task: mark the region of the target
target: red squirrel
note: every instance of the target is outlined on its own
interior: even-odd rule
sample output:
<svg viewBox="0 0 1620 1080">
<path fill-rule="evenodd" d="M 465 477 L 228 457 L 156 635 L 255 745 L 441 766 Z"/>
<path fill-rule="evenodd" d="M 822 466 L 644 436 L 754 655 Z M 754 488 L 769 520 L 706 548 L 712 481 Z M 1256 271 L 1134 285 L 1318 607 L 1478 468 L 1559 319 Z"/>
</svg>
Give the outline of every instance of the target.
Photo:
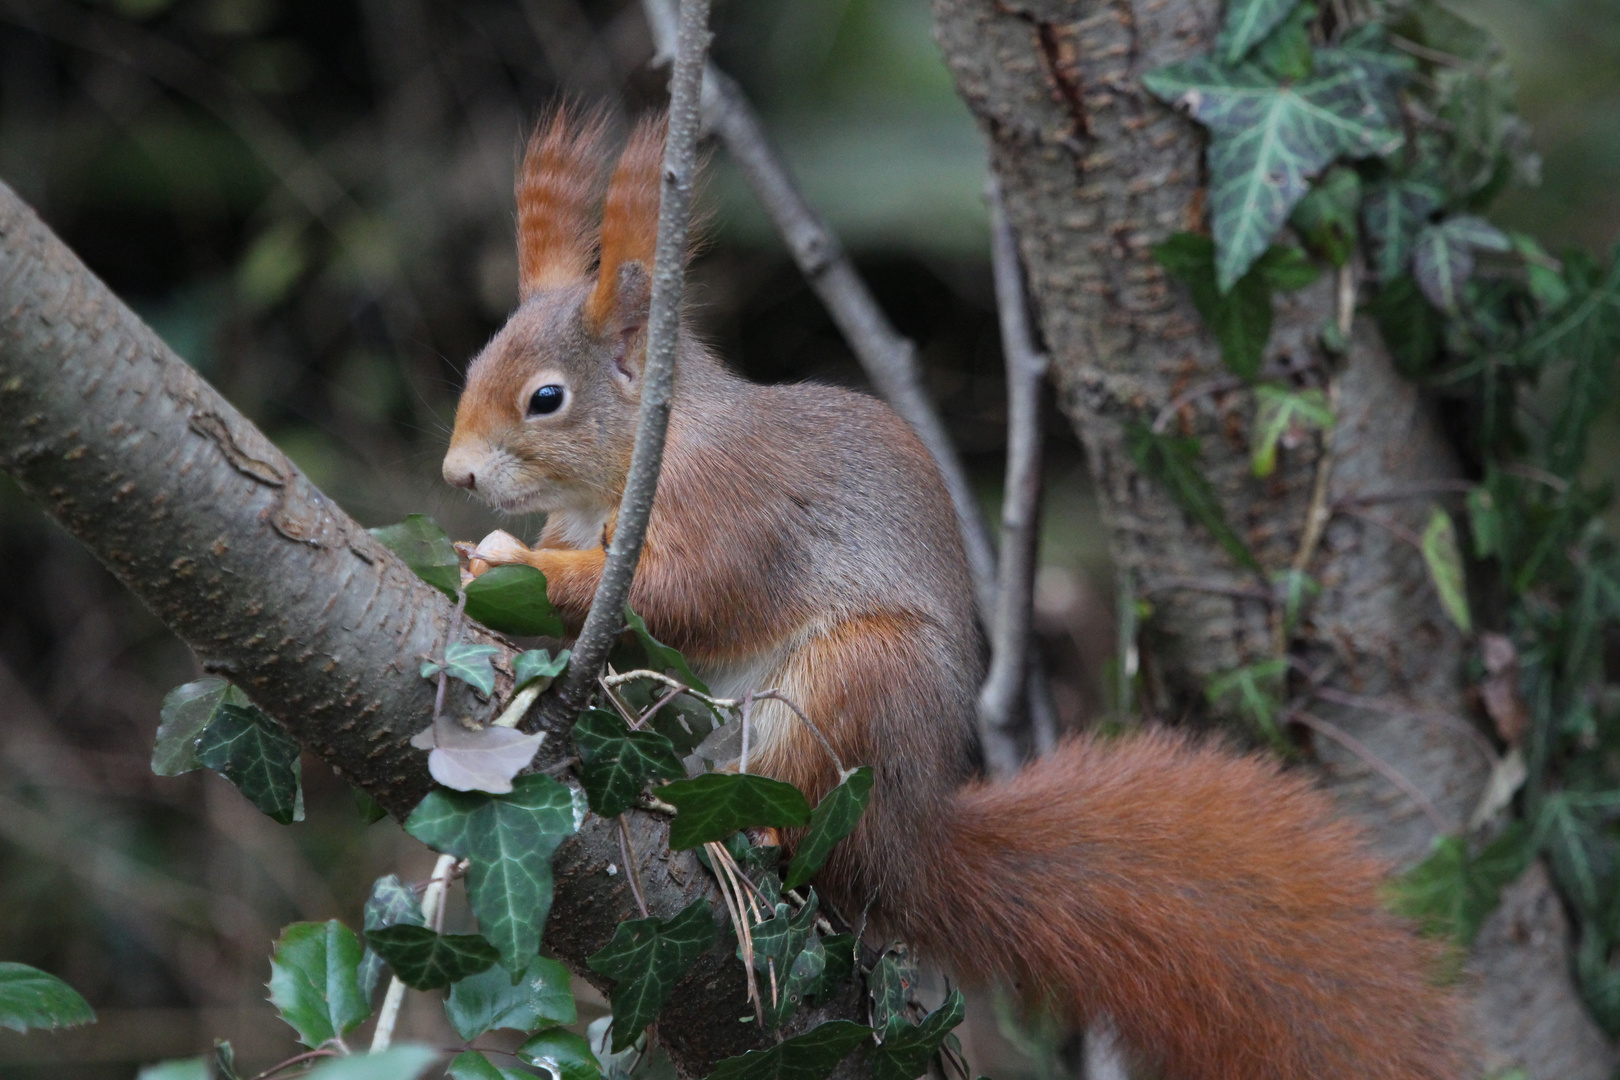
<svg viewBox="0 0 1620 1080">
<path fill-rule="evenodd" d="M 1431 982 L 1435 951 L 1379 906 L 1383 869 L 1310 781 L 1269 761 L 1157 729 L 1118 738 L 1074 737 L 1005 782 L 978 778 L 974 701 L 984 663 L 963 549 L 945 487 L 919 440 L 890 409 L 870 396 L 820 384 L 762 386 L 739 378 L 683 330 L 664 462 L 631 602 L 655 636 L 679 649 L 719 695 L 779 687 L 804 709 L 847 762 L 872 764 L 877 777 L 868 813 L 815 882 L 840 911 L 870 910 L 870 925 L 965 978 L 1005 982 L 1077 1023 L 1106 1016 L 1135 1057 L 1173 1080 L 1424 1080 L 1461 1077 L 1467 1059 L 1453 995 Z M 605 162 L 603 124 L 558 110 L 531 138 L 517 185 L 521 305 L 470 366 L 442 473 L 504 512 L 548 514 L 538 545 L 496 557 L 537 566 L 572 633 L 578 631 L 597 586 L 630 458 L 642 371 L 663 142 L 662 122 L 644 121 L 630 136 L 595 214 Z M 828 756 L 786 706 L 766 701 L 753 707 L 756 771 L 799 785 L 813 802 L 837 781 Z"/>
</svg>

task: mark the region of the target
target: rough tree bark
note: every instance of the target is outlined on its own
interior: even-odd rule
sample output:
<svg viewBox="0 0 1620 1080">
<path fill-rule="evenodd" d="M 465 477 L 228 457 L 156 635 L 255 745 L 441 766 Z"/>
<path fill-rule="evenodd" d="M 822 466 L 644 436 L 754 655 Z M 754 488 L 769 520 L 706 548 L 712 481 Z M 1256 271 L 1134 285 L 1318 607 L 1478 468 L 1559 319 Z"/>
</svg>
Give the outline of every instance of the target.
<svg viewBox="0 0 1620 1080">
<path fill-rule="evenodd" d="M 432 786 L 424 754 L 407 743 L 432 717 L 433 685 L 417 675 L 418 664 L 442 649 L 454 607 L 313 486 L 280 451 L 128 310 L 4 184 L 0 184 L 0 468 L 82 542 L 196 652 L 205 667 L 238 683 L 303 745 L 402 819 Z M 554 861 L 556 892 L 546 940 L 573 969 L 602 983 L 583 961 L 609 941 L 618 922 L 639 915 L 622 862 L 617 823 L 588 815 L 580 833 L 560 848 Z M 715 1061 L 762 1044 L 758 1028 L 735 1020 L 747 1010 L 742 968 L 723 945 L 698 962 L 663 1012 L 660 1035 L 683 1074 L 703 1076 Z M 627 814 L 644 894 L 652 913 L 668 917 L 702 895 L 721 911 L 711 880 L 690 854 L 669 854 L 666 821 L 652 814 Z M 498 690 L 488 702 L 461 686 L 446 705 L 451 713 L 491 721 L 511 689 L 512 644 L 471 625 L 462 639 L 497 646 Z M 800 1015 L 795 1030 L 832 1018 L 865 1019 L 852 987 L 827 1008 Z M 564 726 L 551 731 L 537 764 L 555 764 L 570 752 Z"/>
<path fill-rule="evenodd" d="M 1202 225 L 1202 140 L 1195 126 L 1151 99 L 1139 85 L 1143 73 L 1210 49 L 1219 23 L 1220 0 L 934 0 L 938 36 L 958 87 L 986 134 L 1009 218 L 1018 232 L 1064 408 L 1086 449 L 1106 517 L 1116 566 L 1154 607 L 1143 628 L 1143 666 L 1151 710 L 1169 718 L 1204 712 L 1203 689 L 1210 676 L 1274 655 L 1273 626 L 1265 599 L 1243 598 L 1264 583 L 1238 567 L 1131 462 L 1123 433 L 1128 420 L 1154 417 L 1178 395 L 1190 398 L 1173 419 L 1203 441 L 1203 466 L 1233 521 L 1268 570 L 1286 570 L 1299 555 L 1319 468 L 1327 468 L 1326 500 L 1435 484 L 1461 476 L 1425 402 L 1395 374 L 1373 327 L 1357 319 L 1348 356 L 1335 369 L 1340 423 L 1329 447 L 1302 447 L 1265 483 L 1251 477 L 1246 456 L 1250 395 L 1188 393 L 1223 374 L 1216 348 L 1185 293 L 1170 284 L 1150 250 L 1172 232 Z M 1338 742 L 1316 736 L 1314 750 L 1325 780 L 1396 865 L 1424 856 L 1439 824 L 1455 832 L 1469 820 L 1488 776 L 1490 762 L 1468 730 L 1463 668 L 1467 644 L 1441 613 L 1417 550 L 1387 528 L 1338 514 L 1310 554 L 1309 570 L 1323 586 L 1293 652 L 1336 689 L 1399 703 L 1378 712 L 1321 702 L 1312 711 L 1418 787 L 1433 816 Z M 1568 926 L 1539 866 L 1512 889 L 1472 950 L 1467 977 L 1480 1036 L 1499 1063 L 1522 1062 L 1537 1077 L 1607 1077 L 1613 1053 L 1576 997 L 1569 972 Z M 1316 332 L 1336 314 L 1337 282 L 1324 280 L 1280 303 L 1268 360 L 1296 365 L 1320 363 Z M 1374 515 L 1421 532 L 1426 501 L 1380 504 Z"/>
</svg>

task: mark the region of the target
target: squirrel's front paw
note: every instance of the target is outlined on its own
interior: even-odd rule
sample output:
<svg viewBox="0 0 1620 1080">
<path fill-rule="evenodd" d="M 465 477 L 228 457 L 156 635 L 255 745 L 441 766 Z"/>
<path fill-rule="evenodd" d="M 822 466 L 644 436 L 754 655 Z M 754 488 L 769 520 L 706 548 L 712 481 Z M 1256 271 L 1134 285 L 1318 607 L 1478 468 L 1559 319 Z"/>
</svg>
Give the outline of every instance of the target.
<svg viewBox="0 0 1620 1080">
<path fill-rule="evenodd" d="M 497 565 L 528 564 L 531 549 L 515 537 L 501 529 L 489 534 L 475 545 L 465 542 L 456 542 L 454 546 L 459 554 L 467 560 L 467 568 L 463 573 L 463 583 L 479 576 Z"/>
</svg>

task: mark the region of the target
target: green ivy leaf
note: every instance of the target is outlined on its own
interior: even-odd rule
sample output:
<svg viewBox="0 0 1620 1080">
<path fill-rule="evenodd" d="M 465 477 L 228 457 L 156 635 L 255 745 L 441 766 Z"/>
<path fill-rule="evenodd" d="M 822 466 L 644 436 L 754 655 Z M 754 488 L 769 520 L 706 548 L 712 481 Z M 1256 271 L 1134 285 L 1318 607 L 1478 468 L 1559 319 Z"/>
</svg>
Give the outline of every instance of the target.
<svg viewBox="0 0 1620 1080">
<path fill-rule="evenodd" d="M 502 1071 L 494 1066 L 483 1054 L 476 1051 L 468 1050 L 457 1055 L 450 1063 L 446 1071 L 446 1076 L 452 1080 L 506 1080 Z"/>
<path fill-rule="evenodd" d="M 925 1018 L 920 1024 L 913 1026 L 900 1017 L 891 1018 L 883 1033 L 883 1043 L 871 1054 L 872 1080 L 913 1080 L 927 1072 L 929 1059 L 936 1053 L 953 1028 L 960 1024 L 965 1014 L 965 1003 L 961 992 L 953 989 L 943 1004 Z"/>
<path fill-rule="evenodd" d="M 1439 594 L 1442 606 L 1453 623 L 1465 634 L 1471 633 L 1471 617 L 1467 594 L 1465 571 L 1454 524 L 1449 514 L 1438 506 L 1431 510 L 1430 518 L 1422 537 L 1422 555 L 1431 580 Z"/>
<path fill-rule="evenodd" d="M 821 867 L 836 844 L 852 833 L 869 804 L 874 775 L 870 766 L 863 766 L 854 770 L 822 799 L 811 814 L 808 828 L 799 843 L 789 867 L 784 887 L 793 890 L 807 882 Z"/>
<path fill-rule="evenodd" d="M 810 808 L 802 793 L 792 785 L 753 774 L 710 773 L 666 785 L 656 790 L 656 797 L 678 808 L 678 813 L 671 827 L 669 843 L 672 850 L 685 850 L 712 841 L 723 841 L 741 829 L 753 826 L 784 828 L 806 825 L 810 817 Z"/>
<path fill-rule="evenodd" d="M 1365 308 L 1376 319 L 1383 339 L 1390 349 L 1398 371 L 1407 378 L 1416 379 L 1430 374 L 1440 350 L 1444 333 L 1444 319 L 1427 301 L 1413 279 L 1406 274 L 1383 286 Z"/>
<path fill-rule="evenodd" d="M 650 668 L 673 676 L 685 685 L 706 695 L 710 692 L 708 686 L 695 675 L 680 652 L 660 642 L 649 633 L 644 620 L 626 605 L 625 614 L 629 626 L 647 654 Z"/>
<path fill-rule="evenodd" d="M 565 632 L 562 620 L 548 598 L 546 578 L 541 571 L 529 565 L 502 565 L 491 568 L 465 586 L 467 617 L 501 633 L 531 636 L 541 635 L 561 637 Z"/>
<path fill-rule="evenodd" d="M 455 599 L 460 588 L 460 561 L 451 541 L 432 518 L 420 514 L 409 516 L 399 524 L 370 530 L 371 535 L 399 556 L 418 577 Z"/>
<path fill-rule="evenodd" d="M 884 1031 L 896 1021 L 904 1022 L 917 983 L 918 973 L 913 964 L 891 952 L 882 956 L 867 979 L 867 987 L 872 1003 L 872 1019 L 877 1030 Z"/>
<path fill-rule="evenodd" d="M 1324 174 L 1295 208 L 1289 221 L 1309 249 L 1336 265 L 1342 267 L 1354 252 L 1358 238 L 1358 215 L 1362 201 L 1362 183 L 1355 169 L 1340 165 L 1332 167 Z"/>
<path fill-rule="evenodd" d="M 164 698 L 160 712 L 160 724 L 156 735 L 151 766 L 154 775 L 177 776 L 204 766 L 197 754 L 197 741 L 208 725 L 216 718 L 220 705 L 227 702 L 242 708 L 250 707 L 251 703 L 243 692 L 221 678 L 211 676 L 173 688 Z"/>
<path fill-rule="evenodd" d="M 76 1026 L 95 1022 L 96 1017 L 85 999 L 59 978 L 25 964 L 0 961 L 0 1026 L 22 1033 L 34 1029 L 53 1029 Z"/>
<path fill-rule="evenodd" d="M 716 941 L 715 923 L 706 901 L 700 898 L 670 919 L 648 918 L 620 922 L 610 943 L 587 960 L 588 967 L 617 981 L 611 993 L 613 1021 L 613 1051 L 618 1052 L 633 1044 L 643 1029 L 653 1022 L 673 991 L 676 982 Z"/>
<path fill-rule="evenodd" d="M 855 970 L 857 941 L 852 934 L 845 933 L 831 936 L 821 940 L 825 958 L 822 975 L 816 984 L 807 991 L 806 997 L 811 1004 L 818 1005 L 823 1003 L 833 995 L 843 983 L 853 975 Z"/>
<path fill-rule="evenodd" d="M 1285 634 L 1292 636 L 1307 603 L 1321 593 L 1321 585 L 1308 573 L 1291 567 L 1272 576 L 1273 594 L 1281 600 L 1283 610 L 1282 619 Z"/>
<path fill-rule="evenodd" d="M 1512 245 L 1507 235 L 1481 218 L 1461 214 L 1427 227 L 1419 234 L 1415 243 L 1412 268 L 1413 276 L 1429 301 L 1442 311 L 1455 316 L 1461 314 L 1463 289 L 1475 270 L 1475 250 L 1509 251 Z"/>
<path fill-rule="evenodd" d="M 363 928 L 368 934 L 372 931 L 399 924 L 421 926 L 425 924 L 418 896 L 413 889 L 405 885 L 397 875 L 390 874 L 376 880 L 363 910 Z M 358 971 L 358 981 L 364 995 L 369 1002 L 384 961 L 369 945 L 364 951 Z"/>
<path fill-rule="evenodd" d="M 1182 108 L 1209 129 L 1210 206 L 1217 253 L 1218 287 L 1227 293 L 1264 253 L 1309 187 L 1309 181 L 1338 158 L 1388 155 L 1404 143 L 1395 83 L 1361 51 L 1319 49 L 1312 76 L 1295 83 L 1283 83 L 1254 64 L 1225 69 L 1207 55 L 1151 72 L 1142 79 L 1145 87 L 1161 100 Z"/>
<path fill-rule="evenodd" d="M 1316 7 L 1308 3 L 1301 3 L 1292 15 L 1279 23 L 1255 49 L 1254 60 L 1259 66 L 1283 81 L 1298 81 L 1307 78 L 1314 69 L 1314 51 L 1310 34 L 1310 26 L 1318 14 Z"/>
<path fill-rule="evenodd" d="M 328 1058 L 305 1075 L 301 1080 L 418 1080 L 434 1062 L 441 1058 L 441 1052 L 433 1047 L 403 1043 L 380 1053 Z"/>
<path fill-rule="evenodd" d="M 546 1070 L 554 1080 L 597 1080 L 601 1075 L 601 1069 L 588 1041 L 578 1034 L 561 1029 L 550 1029 L 536 1034 L 519 1046 L 517 1053 L 521 1060 Z"/>
<path fill-rule="evenodd" d="M 551 856 L 562 840 L 576 832 L 585 812 L 584 800 L 558 781 L 539 774 L 517 777 L 512 793 L 501 795 L 435 789 L 423 800 L 406 821 L 406 831 L 435 850 L 469 860 L 467 887 L 472 908 L 485 937 L 499 949 L 503 966 L 510 971 L 523 971 L 537 952 L 552 899 Z"/>
<path fill-rule="evenodd" d="M 681 693 L 666 703 L 650 718 L 645 726 L 663 735 L 671 741 L 677 755 L 683 758 L 693 753 L 706 737 L 719 726 L 719 718 L 715 710 L 689 694 Z M 622 685 L 616 689 L 624 702 L 639 715 L 645 713 L 660 699 L 667 688 L 650 680 L 636 680 Z"/>
<path fill-rule="evenodd" d="M 135 1080 L 212 1080 L 212 1071 L 206 1056 L 159 1063 L 141 1068 Z"/>
<path fill-rule="evenodd" d="M 496 646 L 457 641 L 446 648 L 443 669 L 452 677 L 462 680 L 486 697 L 493 692 L 495 684 L 495 673 L 490 658 L 499 651 Z"/>
<path fill-rule="evenodd" d="M 354 801 L 356 810 L 360 817 L 363 825 L 371 825 L 387 816 L 387 811 L 360 787 L 351 785 L 351 791 Z"/>
<path fill-rule="evenodd" d="M 336 919 L 324 923 L 310 922 L 294 923 L 284 928 L 271 957 L 270 1002 L 275 1005 L 282 1020 L 294 1028 L 303 1044 L 313 1049 L 348 1032 L 368 1017 L 372 1011 L 357 981 L 362 949 L 357 936 Z"/>
<path fill-rule="evenodd" d="M 1262 384 L 1256 388 L 1257 407 L 1251 441 L 1252 470 L 1255 476 L 1263 478 L 1275 472 L 1278 444 L 1286 433 L 1293 428 L 1312 428 L 1326 432 L 1332 431 L 1335 419 L 1325 393 L 1319 389 L 1295 390 L 1273 384 Z"/>
<path fill-rule="evenodd" d="M 1406 273 L 1418 236 L 1427 225 L 1430 217 L 1443 204 L 1445 193 L 1438 185 L 1419 180 L 1396 178 L 1377 182 L 1369 186 L 1361 210 L 1362 223 L 1367 236 L 1369 259 L 1379 281 L 1388 284 Z"/>
<path fill-rule="evenodd" d="M 555 657 L 550 656 L 546 649 L 522 651 L 513 661 L 514 681 L 514 689 L 520 689 L 537 679 L 551 680 L 560 675 L 566 667 L 571 655 L 570 649 L 561 649 Z"/>
<path fill-rule="evenodd" d="M 1310 284 L 1319 273 L 1297 248 L 1272 247 L 1228 293 L 1222 293 L 1216 284 L 1215 247 L 1211 238 L 1184 232 L 1173 235 L 1153 249 L 1156 259 L 1169 273 L 1188 288 L 1191 299 L 1220 346 L 1223 362 L 1236 374 L 1248 381 L 1257 377 L 1273 323 L 1272 293 L 1274 289 L 1290 291 Z"/>
<path fill-rule="evenodd" d="M 446 1013 L 452 1025 L 461 1037 L 468 1042 L 487 1031 L 503 1028 L 528 1032 L 553 1024 L 572 1024 L 578 1019 L 569 971 L 558 962 L 542 957 L 535 957 L 515 981 L 504 968 L 494 968 L 455 982 L 446 1001 Z"/>
<path fill-rule="evenodd" d="M 224 776 L 262 812 L 284 825 L 303 819 L 300 745 L 257 706 L 240 707 L 224 700 L 217 706 L 216 714 L 197 740 L 197 755 L 202 764 Z"/>
<path fill-rule="evenodd" d="M 750 1051 L 742 1055 L 722 1060 L 715 1067 L 707 1080 L 825 1080 L 845 1057 L 870 1039 L 873 1029 L 845 1020 L 835 1020 L 821 1024 L 802 1035 L 791 1038 L 765 1050 Z"/>
<path fill-rule="evenodd" d="M 1565 403 L 1547 438 L 1547 467 L 1560 476 L 1571 479 L 1586 456 L 1589 428 L 1608 400 L 1615 358 L 1620 354 L 1620 250 L 1616 251 L 1608 271 L 1600 276 L 1596 267 L 1582 268 L 1581 261 L 1572 256 L 1566 263 L 1572 298 L 1555 317 L 1539 326 L 1522 350 L 1526 361 L 1543 368 L 1561 360 L 1570 365 L 1564 396 Z"/>
<path fill-rule="evenodd" d="M 1239 64 L 1252 49 L 1276 29 L 1299 6 L 1299 0 L 1233 0 L 1227 4 L 1221 29 L 1217 38 L 1216 48 L 1222 62 L 1230 66 Z"/>
<path fill-rule="evenodd" d="M 400 980 L 413 989 L 422 990 L 438 989 L 464 978 L 486 971 L 500 959 L 500 952 L 480 935 L 442 935 L 425 926 L 398 924 L 366 932 L 367 942 L 388 963 Z"/>
<path fill-rule="evenodd" d="M 1237 693 L 1239 711 L 1259 732 L 1276 745 L 1284 745 L 1283 735 L 1277 723 L 1277 715 L 1281 702 L 1282 681 L 1289 668 L 1287 660 L 1275 659 L 1241 667 L 1211 678 L 1205 694 L 1211 706 L 1217 706 L 1232 693 Z"/>
<path fill-rule="evenodd" d="M 1218 498 L 1199 464 L 1200 448 L 1196 437 L 1174 437 L 1154 433 L 1148 425 L 1139 421 L 1129 421 L 1126 430 L 1127 442 L 1132 459 L 1144 474 L 1161 484 L 1181 509 L 1210 532 L 1213 537 L 1240 566 L 1257 571 L 1260 567 L 1244 542 L 1228 524 Z"/>
<path fill-rule="evenodd" d="M 593 811 L 604 817 L 614 817 L 632 806 L 649 780 L 681 779 L 687 774 L 669 739 L 659 733 L 643 729 L 632 731 L 619 714 L 600 709 L 586 709 L 574 726 L 573 736 L 582 758 L 581 779 Z"/>
<path fill-rule="evenodd" d="M 1391 907 L 1399 914 L 1416 920 L 1425 934 L 1447 937 L 1464 947 L 1470 946 L 1489 915 L 1496 909 L 1502 889 L 1519 877 L 1531 862 L 1536 851 L 1530 833 L 1522 823 L 1514 822 L 1476 857 L 1469 854 L 1466 842 L 1458 836 L 1437 837 L 1428 858 L 1391 882 Z"/>
</svg>

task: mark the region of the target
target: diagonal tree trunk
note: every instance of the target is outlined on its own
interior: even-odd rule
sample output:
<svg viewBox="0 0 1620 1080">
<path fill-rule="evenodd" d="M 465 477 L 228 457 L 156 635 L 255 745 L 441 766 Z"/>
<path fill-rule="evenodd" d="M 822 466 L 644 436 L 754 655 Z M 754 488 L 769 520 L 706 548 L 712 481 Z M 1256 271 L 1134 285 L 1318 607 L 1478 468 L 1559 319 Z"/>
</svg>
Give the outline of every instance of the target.
<svg viewBox="0 0 1620 1080">
<path fill-rule="evenodd" d="M 0 466 L 194 649 L 205 667 L 238 683 L 303 745 L 402 819 L 432 786 L 424 755 L 407 742 L 432 716 L 433 692 L 417 666 L 442 648 L 454 607 L 313 486 L 282 453 L 130 312 L 4 184 L 0 184 Z M 619 921 L 639 915 L 624 867 L 617 822 L 588 815 L 580 833 L 560 847 L 554 861 L 556 894 L 546 941 L 575 971 L 603 983 L 584 961 L 609 941 Z M 661 1039 L 685 1075 L 704 1076 L 715 1061 L 762 1045 L 757 1026 L 736 1023 L 746 1009 L 742 969 L 725 948 L 716 948 L 689 971 L 660 1019 Z M 669 917 L 699 896 L 718 899 L 710 879 L 690 853 L 667 855 L 667 825 L 659 816 L 626 814 L 646 901 L 654 914 Z M 512 644 L 471 625 L 462 639 L 497 646 L 498 694 L 487 702 L 461 686 L 447 704 L 450 713 L 488 722 L 511 689 Z M 839 1001 L 797 1017 L 795 1031 L 831 1018 L 864 1019 L 857 989 L 848 986 Z M 537 765 L 556 764 L 569 754 L 569 724 L 552 727 Z"/>
<path fill-rule="evenodd" d="M 1399 703 L 1376 712 L 1322 701 L 1311 708 L 1322 729 L 1353 741 L 1313 737 L 1323 777 L 1393 862 L 1404 866 L 1422 857 L 1439 831 L 1458 832 L 1471 817 L 1489 774 L 1491 749 L 1469 732 L 1464 677 L 1466 643 L 1441 613 L 1418 551 L 1398 534 L 1421 531 L 1426 502 L 1389 502 L 1364 517 L 1332 516 L 1318 541 L 1305 539 L 1307 519 L 1346 496 L 1434 486 L 1461 476 L 1424 400 L 1395 373 L 1373 327 L 1359 319 L 1334 377 L 1340 422 L 1328 446 L 1301 447 L 1264 483 L 1249 475 L 1245 442 L 1253 403 L 1247 393 L 1196 393 L 1222 374 L 1218 353 L 1187 296 L 1169 282 L 1150 249 L 1175 231 L 1200 228 L 1203 202 L 1202 141 L 1196 128 L 1150 98 L 1139 84 L 1144 73 L 1209 49 L 1219 22 L 1219 0 L 934 0 L 938 36 L 958 87 L 988 138 L 992 165 L 1021 244 L 1064 408 L 1087 450 L 1109 529 L 1113 556 L 1133 595 L 1152 605 L 1142 627 L 1142 667 L 1150 711 L 1172 718 L 1206 713 L 1203 690 L 1212 676 L 1275 655 L 1277 631 L 1263 580 L 1239 567 L 1134 464 L 1127 450 L 1126 424 L 1155 418 L 1179 396 L 1187 401 L 1166 419 L 1203 443 L 1202 469 L 1265 569 L 1280 572 L 1302 559 L 1323 588 L 1296 640 L 1293 654 L 1338 690 Z M 1480 1036 L 1498 1065 L 1521 1062 L 1537 1077 L 1608 1077 L 1613 1051 L 1581 1006 L 1569 973 L 1568 925 L 1539 865 L 1511 890 L 1473 949 L 1467 976 Z M 1298 366 L 1319 363 L 1318 330 L 1339 314 L 1341 283 L 1325 280 L 1280 300 L 1268 361 Z"/>
</svg>

